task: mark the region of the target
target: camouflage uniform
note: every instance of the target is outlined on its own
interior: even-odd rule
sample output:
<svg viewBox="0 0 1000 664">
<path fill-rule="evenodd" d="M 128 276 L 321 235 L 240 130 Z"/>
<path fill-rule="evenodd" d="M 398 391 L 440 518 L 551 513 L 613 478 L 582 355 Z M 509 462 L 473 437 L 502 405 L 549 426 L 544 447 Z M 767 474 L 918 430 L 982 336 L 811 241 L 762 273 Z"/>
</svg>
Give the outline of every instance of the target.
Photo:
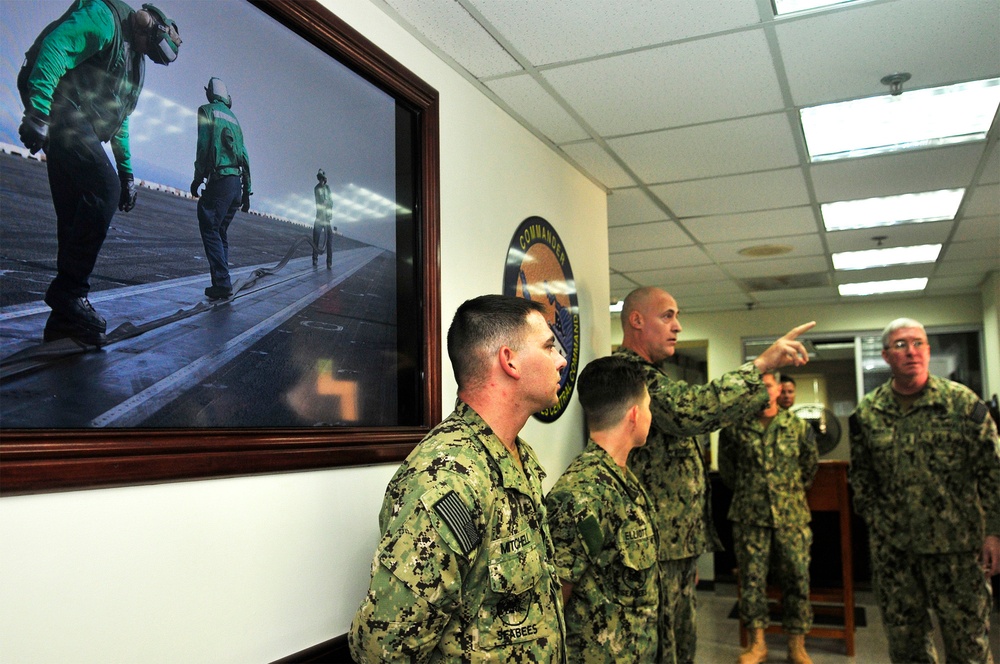
<svg viewBox="0 0 1000 664">
<path fill-rule="evenodd" d="M 867 394 L 851 417 L 851 479 L 856 510 L 869 526 L 874 584 L 889 641 L 889 655 L 894 662 L 936 662 L 928 609 L 937 613 L 948 661 L 993 662 L 988 650 L 990 588 L 977 561 L 986 534 L 1000 535 L 1000 441 L 987 408 L 969 388 L 931 375 L 923 392 L 905 413 L 894 398 L 890 381 Z"/>
<path fill-rule="evenodd" d="M 769 400 L 759 371 L 750 362 L 704 385 L 690 385 L 682 381 L 674 381 L 656 366 L 627 348 L 621 348 L 614 353 L 641 365 L 646 373 L 653 421 L 646 445 L 631 453 L 630 465 L 654 502 L 659 543 L 661 587 L 660 629 L 661 662 L 693 663 L 695 652 L 695 579 L 697 556 L 722 549 L 712 518 L 710 490 L 700 445 L 692 436 L 708 433 L 730 423 L 743 420 L 761 411 Z"/>
<path fill-rule="evenodd" d="M 809 597 L 809 566 L 812 535 L 809 525 L 811 514 L 806 498 L 806 492 L 817 472 L 818 454 L 812 427 L 789 411 L 781 409 L 765 429 L 758 416 L 723 430 L 719 440 L 719 469 L 722 480 L 735 491 L 728 517 L 733 522 L 734 544 L 741 585 L 740 614 L 745 626 L 751 629 L 765 629 L 770 623 L 766 592 L 767 575 L 773 549 L 777 580 L 782 590 L 784 611 L 783 626 L 788 634 L 806 634 L 811 629 L 812 613 Z"/>
<path fill-rule="evenodd" d="M 550 527 L 556 551 L 556 568 L 561 579 L 575 585 L 565 607 L 568 659 L 573 662 L 612 664 L 625 661 L 654 662 L 657 656 L 657 619 L 659 600 L 656 536 L 652 520 L 652 503 L 632 472 L 617 466 L 611 456 L 591 440 L 584 452 L 573 461 L 546 498 Z"/>
<path fill-rule="evenodd" d="M 565 662 L 560 585 L 556 574 L 540 484 L 544 474 L 532 449 L 518 438 L 517 442 L 524 472 L 478 414 L 460 400 L 454 412 L 438 426 L 412 451 L 389 483 L 378 521 L 383 535 L 374 558 L 369 592 L 354 618 L 349 637 L 351 653 L 357 662 Z"/>
</svg>

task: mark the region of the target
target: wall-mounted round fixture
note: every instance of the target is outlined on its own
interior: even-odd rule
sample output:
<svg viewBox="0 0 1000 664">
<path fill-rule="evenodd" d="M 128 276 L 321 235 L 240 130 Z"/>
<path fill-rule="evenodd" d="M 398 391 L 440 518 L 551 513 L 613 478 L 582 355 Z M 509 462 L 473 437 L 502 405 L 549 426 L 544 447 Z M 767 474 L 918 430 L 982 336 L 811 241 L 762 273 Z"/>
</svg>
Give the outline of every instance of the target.
<svg viewBox="0 0 1000 664">
<path fill-rule="evenodd" d="M 790 253 L 794 248 L 788 245 L 757 245 L 744 248 L 737 252 L 741 255 L 751 257 L 768 257 Z"/>
<path fill-rule="evenodd" d="M 881 78 L 881 83 L 890 87 L 890 94 L 893 96 L 899 96 L 902 92 L 902 85 L 911 78 L 911 74 L 906 72 L 899 72 L 887 75 Z"/>
</svg>

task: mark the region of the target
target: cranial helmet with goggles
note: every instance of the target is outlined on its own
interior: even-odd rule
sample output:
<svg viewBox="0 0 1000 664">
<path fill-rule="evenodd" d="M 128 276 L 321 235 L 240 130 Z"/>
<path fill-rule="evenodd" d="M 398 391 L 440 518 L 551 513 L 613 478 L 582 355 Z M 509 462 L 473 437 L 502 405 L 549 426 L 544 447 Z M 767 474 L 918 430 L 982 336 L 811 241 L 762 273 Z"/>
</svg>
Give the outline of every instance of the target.
<svg viewBox="0 0 1000 664">
<path fill-rule="evenodd" d="M 162 11 L 151 4 L 142 4 L 142 10 L 148 15 L 151 24 L 148 28 L 148 57 L 156 64 L 167 65 L 176 60 L 181 40 L 176 22 L 168 18 Z"/>
<path fill-rule="evenodd" d="M 222 103 L 231 108 L 231 98 L 223 81 L 217 77 L 212 77 L 205 89 L 206 95 L 209 102 L 213 102 L 217 101 Z"/>
</svg>

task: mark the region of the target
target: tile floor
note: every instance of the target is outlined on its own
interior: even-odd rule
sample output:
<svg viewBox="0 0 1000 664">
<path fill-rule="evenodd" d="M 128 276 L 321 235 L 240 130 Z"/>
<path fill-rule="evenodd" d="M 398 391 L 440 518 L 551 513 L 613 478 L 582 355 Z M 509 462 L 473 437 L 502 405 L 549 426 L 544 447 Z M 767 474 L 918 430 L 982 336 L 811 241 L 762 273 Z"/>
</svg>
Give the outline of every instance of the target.
<svg viewBox="0 0 1000 664">
<path fill-rule="evenodd" d="M 738 621 L 729 617 L 736 600 L 736 588 L 733 584 L 717 583 L 714 590 L 698 591 L 698 648 L 696 658 L 697 664 L 727 664 L 735 662 L 740 651 Z M 833 639 L 807 638 L 807 649 L 815 664 L 880 664 L 888 661 L 884 631 L 879 613 L 871 592 L 856 592 L 856 605 L 865 609 L 866 626 L 857 628 L 855 638 L 855 657 L 846 657 L 843 641 Z M 786 638 L 783 634 L 767 634 L 769 654 L 768 662 L 785 662 L 787 653 Z M 991 644 L 994 660 L 1000 664 L 1000 615 L 995 610 L 991 618 Z M 942 646 L 939 641 L 937 645 L 939 658 L 944 661 Z"/>
</svg>

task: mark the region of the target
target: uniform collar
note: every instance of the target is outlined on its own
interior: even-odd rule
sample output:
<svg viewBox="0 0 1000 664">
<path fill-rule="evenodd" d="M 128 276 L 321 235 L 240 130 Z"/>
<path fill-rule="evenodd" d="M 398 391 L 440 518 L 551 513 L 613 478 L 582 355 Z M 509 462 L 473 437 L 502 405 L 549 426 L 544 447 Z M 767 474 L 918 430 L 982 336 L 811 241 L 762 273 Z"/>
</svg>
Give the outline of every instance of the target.
<svg viewBox="0 0 1000 664">
<path fill-rule="evenodd" d="M 919 397 L 913 404 L 909 412 L 919 408 L 945 405 L 941 390 L 942 379 L 932 375 L 928 375 L 928 380 Z M 879 387 L 878 402 L 873 406 L 877 409 L 885 411 L 898 411 L 899 407 L 892 389 L 892 378 Z"/>
<path fill-rule="evenodd" d="M 528 495 L 533 493 L 524 486 L 526 479 L 531 483 L 540 486 L 542 479 L 546 476 L 533 449 L 518 436 L 515 441 L 521 460 L 523 471 L 518 466 L 507 449 L 491 428 L 473 408 L 460 399 L 456 403 L 455 413 L 474 431 L 487 453 L 492 459 L 501 474 L 503 485 L 507 488 L 516 489 Z"/>
</svg>

